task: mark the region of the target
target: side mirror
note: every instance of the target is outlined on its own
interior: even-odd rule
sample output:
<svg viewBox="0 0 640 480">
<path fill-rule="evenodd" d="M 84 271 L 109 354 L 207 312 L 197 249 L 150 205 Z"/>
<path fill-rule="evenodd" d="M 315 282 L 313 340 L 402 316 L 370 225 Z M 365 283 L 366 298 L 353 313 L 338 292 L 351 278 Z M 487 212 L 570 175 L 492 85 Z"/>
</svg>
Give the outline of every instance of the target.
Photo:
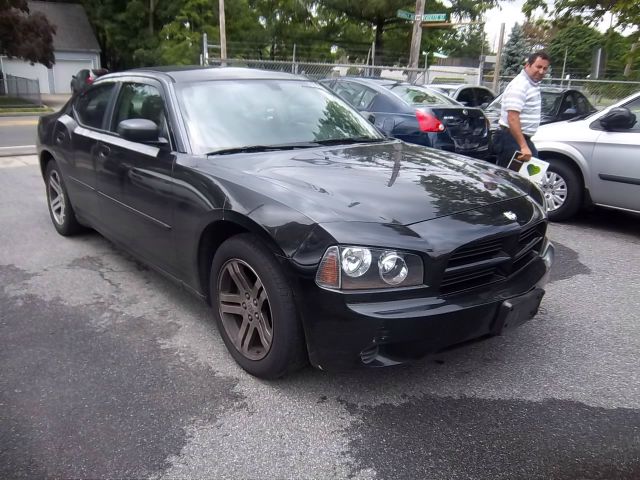
<svg viewBox="0 0 640 480">
<path fill-rule="evenodd" d="M 74 79 L 76 79 L 76 75 L 72 75 L 72 79 L 76 80 Z"/>
<path fill-rule="evenodd" d="M 488 102 L 486 102 L 482 103 L 479 107 L 480 108 L 483 110 L 487 108 L 489 104 Z"/>
<path fill-rule="evenodd" d="M 370 123 L 375 125 L 375 121 L 376 119 L 374 114 L 368 114 L 366 117 L 367 119 Z"/>
<path fill-rule="evenodd" d="M 634 114 L 628 109 L 624 107 L 616 107 L 603 116 L 600 120 L 601 126 L 606 130 L 624 130 L 632 128 L 636 121 L 636 115 Z"/>
<path fill-rule="evenodd" d="M 120 122 L 117 127 L 117 133 L 124 139 L 140 143 L 155 143 L 159 142 L 159 129 L 156 123 L 147 119 L 128 119 Z"/>
<path fill-rule="evenodd" d="M 571 107 L 566 109 L 561 113 L 564 115 L 575 115 L 577 114 L 577 110 L 574 108 Z"/>
</svg>

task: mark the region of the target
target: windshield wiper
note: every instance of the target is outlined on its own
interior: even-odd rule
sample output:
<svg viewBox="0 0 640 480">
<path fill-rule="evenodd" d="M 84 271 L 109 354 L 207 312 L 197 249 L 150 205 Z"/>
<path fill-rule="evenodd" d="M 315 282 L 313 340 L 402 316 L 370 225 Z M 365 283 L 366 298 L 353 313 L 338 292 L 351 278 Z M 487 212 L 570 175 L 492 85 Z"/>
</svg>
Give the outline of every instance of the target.
<svg viewBox="0 0 640 480">
<path fill-rule="evenodd" d="M 387 141 L 387 138 L 358 137 L 350 137 L 346 138 L 326 139 L 316 141 L 318 144 L 327 146 L 330 145 L 353 144 L 360 143 L 371 143 Z"/>
<path fill-rule="evenodd" d="M 216 150 L 206 153 L 207 156 L 214 155 L 223 155 L 239 153 L 252 153 L 272 151 L 291 150 L 303 148 L 310 148 L 319 146 L 320 144 L 313 142 L 299 142 L 297 143 L 262 145 L 254 145 L 239 147 L 227 148 Z"/>
</svg>

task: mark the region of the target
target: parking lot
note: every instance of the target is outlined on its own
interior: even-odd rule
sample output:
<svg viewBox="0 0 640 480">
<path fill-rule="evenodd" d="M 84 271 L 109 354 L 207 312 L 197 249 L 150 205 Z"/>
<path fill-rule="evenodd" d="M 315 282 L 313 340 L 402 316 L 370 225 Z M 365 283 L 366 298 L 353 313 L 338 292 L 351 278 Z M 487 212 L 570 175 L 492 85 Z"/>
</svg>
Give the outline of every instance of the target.
<svg viewBox="0 0 640 480">
<path fill-rule="evenodd" d="M 504 336 L 433 356 L 407 367 L 326 373 L 308 368 L 282 380 L 267 383 L 246 375 L 227 353 L 206 306 L 92 232 L 72 239 L 56 235 L 47 212 L 43 183 L 34 157 L 0 157 L 0 246 L 0 478 L 288 478 L 599 479 L 640 479 L 640 223 L 637 216 L 605 210 L 583 213 L 572 222 L 549 227 L 557 256 L 540 314 L 528 324 Z"/>
</svg>

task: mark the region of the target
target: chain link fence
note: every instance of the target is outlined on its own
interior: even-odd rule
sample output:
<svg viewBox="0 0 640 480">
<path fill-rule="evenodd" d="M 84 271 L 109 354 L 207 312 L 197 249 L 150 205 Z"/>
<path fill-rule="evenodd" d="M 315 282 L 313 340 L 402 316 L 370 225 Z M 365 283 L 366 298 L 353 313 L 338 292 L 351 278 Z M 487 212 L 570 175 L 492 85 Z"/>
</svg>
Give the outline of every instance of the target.
<svg viewBox="0 0 640 480">
<path fill-rule="evenodd" d="M 343 64 L 261 60 L 235 59 L 227 59 L 224 63 L 231 67 L 243 67 L 291 73 L 304 76 L 316 80 L 333 77 L 349 76 L 386 78 L 401 81 L 410 81 L 412 73 L 416 83 L 425 83 L 425 69 L 411 69 L 406 67 L 390 66 L 376 66 L 361 64 Z M 223 63 L 219 60 L 213 60 L 209 64 L 218 66 Z"/>
<path fill-rule="evenodd" d="M 634 93 L 640 91 L 640 82 L 634 81 L 604 80 L 573 79 L 549 78 L 542 81 L 542 86 L 561 88 L 571 88 L 581 91 L 590 101 L 597 108 L 605 108 Z M 498 93 L 502 92 L 514 77 L 500 77 L 499 84 Z M 492 79 L 485 77 L 485 85 L 492 87 Z"/>
<path fill-rule="evenodd" d="M 4 95 L 8 97 L 19 98 L 41 107 L 42 103 L 40 88 L 38 80 L 24 78 L 6 74 L 6 80 L 2 90 Z"/>
<path fill-rule="evenodd" d="M 436 65 L 432 66 L 427 70 L 423 68 L 411 69 L 406 67 L 392 66 L 375 66 L 364 64 L 342 64 L 242 59 L 229 59 L 224 62 L 227 66 L 252 68 L 297 74 L 316 80 L 326 78 L 347 76 L 370 77 L 378 77 L 421 84 L 436 83 L 461 83 L 474 84 L 478 83 L 477 69 L 469 68 L 456 71 L 447 70 Z M 573 88 L 583 92 L 596 108 L 604 108 L 640 90 L 640 82 L 611 80 L 568 79 L 550 78 L 543 81 L 543 85 L 564 88 Z M 501 93 L 508 84 L 515 77 L 500 77 L 496 94 Z M 493 88 L 493 77 L 485 76 L 481 83 L 491 89 Z M 212 60 L 210 65 L 221 65 L 220 60 Z"/>
</svg>

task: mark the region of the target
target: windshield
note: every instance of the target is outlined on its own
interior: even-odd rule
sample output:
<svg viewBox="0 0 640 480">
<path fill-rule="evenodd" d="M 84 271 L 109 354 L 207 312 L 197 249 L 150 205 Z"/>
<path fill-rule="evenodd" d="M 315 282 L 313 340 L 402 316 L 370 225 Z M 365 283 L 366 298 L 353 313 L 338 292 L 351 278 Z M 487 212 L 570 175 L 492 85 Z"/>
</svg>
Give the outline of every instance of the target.
<svg viewBox="0 0 640 480">
<path fill-rule="evenodd" d="M 373 126 L 348 105 L 321 86 L 312 82 L 292 80 L 235 80 L 231 81 L 212 81 L 181 84 L 176 90 L 194 152 L 201 154 L 218 150 L 236 149 L 252 146 L 278 146 L 326 141 L 338 143 L 340 139 L 380 140 L 384 138 Z"/>
<path fill-rule="evenodd" d="M 405 85 L 396 85 L 391 87 L 391 90 L 407 102 L 414 105 L 453 105 L 458 106 L 461 104 L 444 95 L 429 88 Z"/>
<path fill-rule="evenodd" d="M 561 100 L 562 94 L 558 92 L 549 92 L 541 91 L 541 111 L 542 115 L 546 115 L 550 116 L 554 114 L 559 108 Z"/>
<path fill-rule="evenodd" d="M 553 115 L 558 109 L 562 94 L 558 92 L 541 91 L 541 114 L 549 116 Z M 501 111 L 501 103 L 502 95 L 500 95 L 487 107 L 486 111 Z"/>
</svg>

